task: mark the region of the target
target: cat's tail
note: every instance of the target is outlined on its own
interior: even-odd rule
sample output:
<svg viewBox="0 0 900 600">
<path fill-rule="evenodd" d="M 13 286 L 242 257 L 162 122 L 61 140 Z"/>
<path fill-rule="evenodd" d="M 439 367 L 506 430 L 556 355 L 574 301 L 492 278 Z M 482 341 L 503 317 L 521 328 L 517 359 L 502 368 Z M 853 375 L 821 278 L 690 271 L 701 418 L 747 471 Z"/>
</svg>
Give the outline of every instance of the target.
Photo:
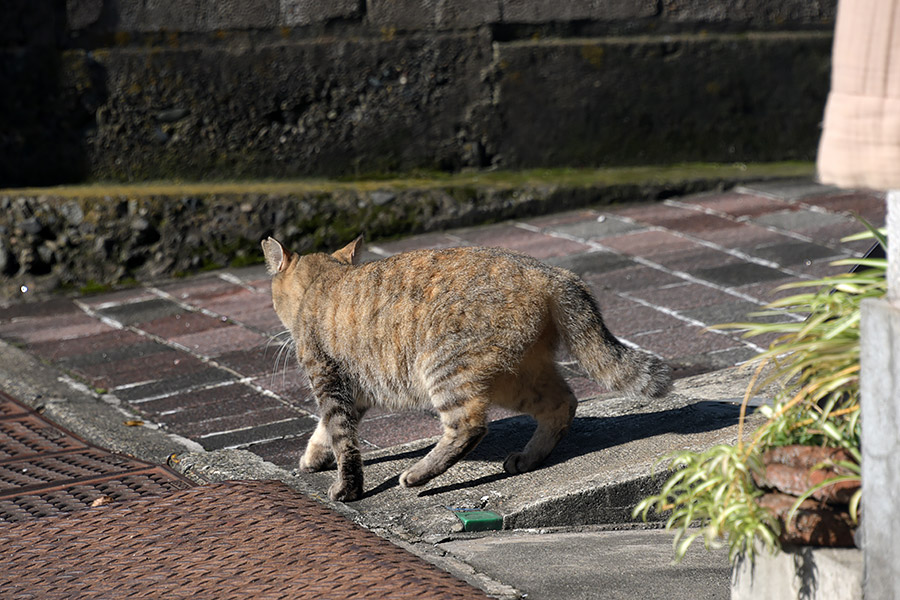
<svg viewBox="0 0 900 600">
<path fill-rule="evenodd" d="M 656 357 L 637 349 L 626 346 L 611 333 L 605 325 L 595 299 L 585 283 L 574 275 L 568 274 L 554 282 L 551 305 L 553 318 L 567 347 L 592 378 L 615 390 L 637 394 L 652 398 L 661 398 L 668 393 L 671 383 L 669 367 Z"/>
</svg>

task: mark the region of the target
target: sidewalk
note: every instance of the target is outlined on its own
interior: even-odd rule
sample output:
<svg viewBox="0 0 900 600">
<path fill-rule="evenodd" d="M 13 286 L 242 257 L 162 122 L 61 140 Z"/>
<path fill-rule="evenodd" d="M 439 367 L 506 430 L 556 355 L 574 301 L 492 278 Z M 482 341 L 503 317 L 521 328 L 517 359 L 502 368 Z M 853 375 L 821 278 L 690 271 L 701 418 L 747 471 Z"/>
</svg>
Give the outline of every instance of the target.
<svg viewBox="0 0 900 600">
<path fill-rule="evenodd" d="M 404 542 L 496 595 L 528 592 L 530 598 L 557 598 L 514 559 L 506 569 L 493 553 L 518 556 L 534 546 L 573 553 L 573 535 L 582 540 L 596 536 L 591 546 L 669 547 L 671 537 L 657 532 L 605 532 L 610 526 L 630 527 L 629 502 L 648 490 L 650 464 L 670 449 L 705 445 L 732 438 L 742 381 L 728 368 L 753 356 L 768 340 L 744 340 L 732 333 L 706 331 L 708 325 L 742 319 L 774 297 L 770 290 L 784 283 L 835 273 L 831 260 L 863 254 L 870 243 L 841 244 L 839 238 L 862 230 L 852 212 L 878 225 L 884 222 L 883 194 L 846 192 L 801 181 L 744 186 L 727 192 L 561 214 L 368 245 L 364 259 L 375 259 L 408 249 L 470 244 L 506 246 L 578 272 L 594 289 L 608 325 L 620 338 L 667 359 L 679 380 L 674 395 L 659 403 L 638 403 L 610 395 L 572 363 L 562 366 L 581 404 L 575 426 L 542 470 L 513 478 L 502 475 L 502 456 L 527 440 L 527 420 L 497 411 L 489 435 L 471 457 L 420 491 L 401 490 L 395 476 L 440 434 L 438 419 L 429 413 L 395 414 L 373 411 L 360 427 L 366 470 L 366 499 L 339 509 L 368 527 Z M 159 463 L 176 453 L 172 465 L 191 476 L 211 480 L 251 477 L 250 465 L 319 497 L 335 474 L 291 475 L 315 423 L 314 404 L 292 357 L 280 350 L 281 325 L 271 308 L 268 279 L 262 266 L 203 275 L 94 296 L 18 303 L 0 308 L 0 387 L 101 445 Z M 479 540 L 454 533 L 456 519 L 446 506 L 482 507 L 502 514 L 505 528 L 542 529 L 588 525 L 601 527 L 578 534 L 501 533 Z M 678 571 L 660 563 L 642 574 L 635 562 L 621 567 L 633 577 L 630 583 L 609 577 L 608 556 L 597 556 L 596 562 L 567 575 L 573 581 L 602 581 L 605 589 L 631 585 L 632 597 L 676 597 L 635 592 L 650 572 L 665 573 L 674 587 Z M 684 597 L 727 597 L 727 565 L 719 554 L 712 580 L 685 578 L 679 585 L 703 587 Z M 16 362 L 36 359 L 64 376 L 61 383 L 49 375 L 32 382 Z M 576 597 L 591 597 L 589 584 Z"/>
</svg>

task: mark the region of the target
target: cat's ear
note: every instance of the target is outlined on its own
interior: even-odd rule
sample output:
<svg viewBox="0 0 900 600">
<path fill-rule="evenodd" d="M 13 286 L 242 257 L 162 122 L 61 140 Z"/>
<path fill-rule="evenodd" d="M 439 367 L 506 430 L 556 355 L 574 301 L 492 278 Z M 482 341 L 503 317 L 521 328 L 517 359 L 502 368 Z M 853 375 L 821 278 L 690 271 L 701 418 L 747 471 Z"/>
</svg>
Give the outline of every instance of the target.
<svg viewBox="0 0 900 600">
<path fill-rule="evenodd" d="M 275 275 L 286 268 L 290 257 L 290 253 L 284 249 L 280 242 L 271 237 L 262 241 L 261 243 L 265 258 L 267 269 L 270 275 Z"/>
<path fill-rule="evenodd" d="M 332 256 L 339 261 L 345 264 L 358 264 L 359 254 L 363 241 L 363 236 L 361 235 L 343 248 L 333 253 Z"/>
</svg>

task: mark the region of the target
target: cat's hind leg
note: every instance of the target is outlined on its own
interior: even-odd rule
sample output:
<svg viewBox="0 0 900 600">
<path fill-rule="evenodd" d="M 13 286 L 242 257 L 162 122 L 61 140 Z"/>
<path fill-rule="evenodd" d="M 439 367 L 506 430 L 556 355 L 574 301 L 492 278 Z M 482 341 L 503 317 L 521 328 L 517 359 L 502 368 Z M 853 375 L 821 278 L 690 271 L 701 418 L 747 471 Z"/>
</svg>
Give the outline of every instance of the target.
<svg viewBox="0 0 900 600">
<path fill-rule="evenodd" d="M 487 433 L 486 417 L 487 399 L 477 393 L 469 396 L 455 395 L 436 403 L 443 426 L 443 435 L 435 446 L 427 455 L 400 475 L 400 484 L 405 487 L 422 485 L 444 472 L 472 450 Z"/>
<path fill-rule="evenodd" d="M 537 428 L 523 450 L 509 455 L 504 462 L 504 470 L 511 474 L 523 473 L 534 469 L 547 457 L 567 431 L 574 417 L 577 405 L 577 399 L 561 375 L 551 365 L 544 369 L 542 375 L 535 381 L 533 389 L 521 399 L 521 403 L 517 408 L 532 415 L 537 420 Z"/>
</svg>

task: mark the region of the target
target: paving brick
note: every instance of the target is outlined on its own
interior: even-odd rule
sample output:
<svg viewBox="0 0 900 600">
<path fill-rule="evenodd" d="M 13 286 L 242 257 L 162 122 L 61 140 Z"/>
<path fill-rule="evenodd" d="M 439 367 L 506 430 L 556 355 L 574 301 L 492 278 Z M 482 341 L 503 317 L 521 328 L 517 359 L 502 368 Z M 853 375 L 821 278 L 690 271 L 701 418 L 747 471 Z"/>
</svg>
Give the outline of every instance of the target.
<svg viewBox="0 0 900 600">
<path fill-rule="evenodd" d="M 644 225 L 638 224 L 612 216 L 602 215 L 591 219 L 567 224 L 559 224 L 546 227 L 545 231 L 561 234 L 584 240 L 598 240 L 631 232 L 646 229 Z"/>
<path fill-rule="evenodd" d="M 95 295 L 81 297 L 80 301 L 87 306 L 94 307 L 110 304 L 125 304 L 149 300 L 158 298 L 158 296 L 145 288 L 132 288 Z"/>
<path fill-rule="evenodd" d="M 173 356 L 178 357 L 171 348 L 140 337 L 135 343 L 110 350 L 106 349 L 70 355 L 59 360 L 59 364 L 85 378 L 92 381 L 100 387 L 109 387 L 117 384 L 112 380 L 106 377 L 111 371 L 116 373 L 118 379 L 127 383 L 128 371 L 137 372 L 139 377 L 147 376 L 147 368 L 153 368 L 154 359 L 148 358 L 156 354 L 160 354 L 159 360 L 171 360 Z"/>
<path fill-rule="evenodd" d="M 669 253 L 653 257 L 654 261 L 674 271 L 694 274 L 704 269 L 713 268 L 724 268 L 731 265 L 736 265 L 744 262 L 739 258 L 727 253 L 701 246 L 694 249 Z"/>
<path fill-rule="evenodd" d="M 846 216 L 803 209 L 798 208 L 764 215 L 751 219 L 755 223 L 784 230 L 803 233 L 808 231 L 821 229 L 823 227 L 846 223 L 853 220 Z"/>
<path fill-rule="evenodd" d="M 54 298 L 49 300 L 34 302 L 23 302 L 11 304 L 5 306 L 0 302 L 0 324 L 24 318 L 30 318 L 47 317 L 67 314 L 80 313 L 82 312 L 71 300 L 62 298 Z"/>
<path fill-rule="evenodd" d="M 205 356 L 215 357 L 225 354 L 255 348 L 266 343 L 268 338 L 240 326 L 232 325 L 171 338 L 173 342 L 180 344 L 195 352 Z"/>
<path fill-rule="evenodd" d="M 737 219 L 758 216 L 791 208 L 791 204 L 785 200 L 743 193 L 734 192 L 723 194 L 712 194 L 679 200 L 682 202 L 704 208 L 710 209 Z"/>
<path fill-rule="evenodd" d="M 481 246 L 497 246 L 512 249 L 541 259 L 589 251 L 591 246 L 530 231 L 506 224 L 496 226 L 484 227 L 457 233 L 460 237 L 474 245 Z"/>
<path fill-rule="evenodd" d="M 53 361 L 61 360 L 71 357 L 75 360 L 98 353 L 107 353 L 109 360 L 112 360 L 112 353 L 118 351 L 118 349 L 147 342 L 146 339 L 131 331 L 120 329 L 112 329 L 108 331 L 88 336 L 66 340 L 50 340 L 29 345 L 29 351 L 43 358 Z"/>
<path fill-rule="evenodd" d="M 853 216 L 860 216 L 872 223 L 883 224 L 886 219 L 887 204 L 884 192 L 870 192 L 860 191 L 846 194 L 832 194 L 821 196 L 805 197 L 802 202 L 806 205 L 816 206 L 832 212 L 837 212 Z"/>
<path fill-rule="evenodd" d="M 251 444 L 247 449 L 267 461 L 287 470 L 297 469 L 307 443 L 312 434 L 311 430 L 296 435 L 258 443 Z M 377 449 L 367 444 L 361 444 L 361 452 L 371 451 Z"/>
<path fill-rule="evenodd" d="M 140 329 L 166 339 L 171 339 L 176 337 L 205 331 L 211 329 L 225 327 L 227 323 L 219 319 L 197 312 L 187 312 L 179 311 L 174 314 L 165 316 L 140 325 Z"/>
<path fill-rule="evenodd" d="M 277 394 L 284 400 L 293 406 L 300 408 L 312 414 L 317 414 L 317 406 L 306 378 L 296 366 L 285 371 L 280 371 L 254 379 L 252 383 Z"/>
<path fill-rule="evenodd" d="M 736 291 L 758 299 L 766 304 L 782 298 L 799 293 L 801 291 L 788 289 L 787 290 L 779 289 L 784 284 L 795 283 L 798 279 L 786 277 L 782 279 L 749 283 L 735 288 Z"/>
<path fill-rule="evenodd" d="M 840 189 L 833 186 L 826 186 L 805 179 L 801 180 L 780 180 L 750 183 L 739 187 L 738 191 L 748 191 L 752 193 L 756 192 L 768 196 L 790 201 L 795 201 L 811 196 L 819 196 L 831 193 L 840 193 Z"/>
<path fill-rule="evenodd" d="M 523 222 L 531 226 L 541 228 L 552 228 L 555 226 L 568 225 L 591 221 L 594 221 L 603 214 L 595 210 L 577 210 L 560 213 L 556 213 L 528 219 Z"/>
<path fill-rule="evenodd" d="M 645 224 L 658 226 L 677 231 L 690 233 L 696 231 L 729 229 L 739 226 L 734 221 L 711 214 L 678 206 L 664 205 L 656 205 L 653 210 L 648 210 L 642 207 L 625 209 L 617 213 Z"/>
<path fill-rule="evenodd" d="M 855 219 L 848 219 L 842 222 L 837 222 L 817 228 L 805 230 L 803 233 L 818 242 L 834 245 L 840 247 L 844 247 L 845 243 L 841 240 L 845 237 L 861 233 L 865 231 L 865 227 Z M 868 244 L 864 243 L 858 247 L 865 247 L 875 242 L 870 240 Z"/>
<path fill-rule="evenodd" d="M 604 239 L 601 245 L 605 247 L 630 256 L 652 257 L 666 253 L 694 249 L 698 244 L 689 240 L 666 231 L 656 230 L 642 231 Z"/>
<path fill-rule="evenodd" d="M 272 311 L 271 297 L 242 288 L 229 294 L 209 299 L 200 299 L 195 304 L 216 313 L 243 323 L 247 318 L 252 318 L 262 311 Z"/>
<path fill-rule="evenodd" d="M 627 338 L 636 334 L 673 328 L 685 325 L 683 321 L 655 309 L 635 303 L 628 307 L 605 312 L 604 318 L 608 327 L 615 335 Z"/>
<path fill-rule="evenodd" d="M 58 340 L 66 340 L 94 335 L 114 330 L 114 328 L 81 312 L 35 317 L 20 317 L 4 323 L 0 323 L 0 337 L 14 341 L 29 344 Z"/>
<path fill-rule="evenodd" d="M 624 292 L 629 292 L 637 290 L 660 287 L 683 282 L 680 278 L 650 267 L 642 266 L 636 266 L 600 274 L 587 274 L 584 279 L 601 291 Z"/>
<path fill-rule="evenodd" d="M 655 305 L 674 310 L 688 309 L 725 303 L 733 301 L 736 297 L 714 288 L 694 283 L 682 283 L 671 286 L 636 291 L 631 293 L 636 297 L 642 299 Z"/>
<path fill-rule="evenodd" d="M 264 296 L 261 295 L 259 304 L 247 310 L 235 313 L 234 319 L 238 321 L 243 325 L 267 335 L 273 335 L 285 331 L 285 327 L 276 314 L 272 306 L 271 294 L 269 293 Z"/>
<path fill-rule="evenodd" d="M 739 347 L 743 345 L 731 337 L 715 333 L 693 325 L 685 325 L 680 327 L 636 336 L 630 340 L 644 349 L 658 354 L 668 359 L 676 359 L 680 357 Z"/>
<path fill-rule="evenodd" d="M 126 325 L 135 325 L 149 322 L 169 316 L 179 314 L 185 315 L 187 312 L 176 304 L 167 299 L 155 297 L 152 299 L 105 308 L 98 310 L 100 314 Z"/>
<path fill-rule="evenodd" d="M 103 360 L 86 364 L 76 364 L 71 367 L 92 382 L 94 386 L 111 389 L 143 382 L 159 382 L 170 378 L 196 372 L 208 368 L 197 359 L 191 356 L 157 344 L 144 345 L 140 344 L 135 351 L 111 354 L 112 360 Z M 133 390 L 128 390 L 128 396 L 133 397 Z"/>
<path fill-rule="evenodd" d="M 598 274 L 617 270 L 638 265 L 631 260 L 611 252 L 595 251 L 545 259 L 546 263 L 567 269 L 583 277 L 588 274 Z"/>
<path fill-rule="evenodd" d="M 783 233 L 778 232 L 753 223 L 745 222 L 736 227 L 725 230 L 713 230 L 701 231 L 692 233 L 693 237 L 716 244 L 722 247 L 747 251 L 747 249 L 768 244 L 775 244 L 795 239 Z"/>
<path fill-rule="evenodd" d="M 251 387 L 235 381 L 227 381 L 212 387 L 185 391 L 161 398 L 140 403 L 140 408 L 143 413 L 155 416 L 164 415 L 170 413 L 207 407 L 222 402 L 243 402 L 248 404 L 260 394 Z"/>
<path fill-rule="evenodd" d="M 139 407 L 139 403 L 150 398 L 173 394 L 191 389 L 232 380 L 232 376 L 222 369 L 208 367 L 198 371 L 193 371 L 177 376 L 167 376 L 162 379 L 156 379 L 145 384 L 127 388 L 115 390 L 115 395 L 122 400 L 130 402 L 134 405 Z"/>
<path fill-rule="evenodd" d="M 297 416 L 297 412 L 275 401 L 276 406 L 258 406 L 254 403 L 250 404 L 244 401 L 228 403 L 219 403 L 199 409 L 166 415 L 159 420 L 161 424 L 181 435 L 194 439 L 221 432 L 226 432 L 245 427 L 257 425 L 266 425 L 273 422 L 289 419 Z M 211 416 L 205 410 L 215 408 L 216 416 Z"/>
<path fill-rule="evenodd" d="M 159 285 L 158 288 L 178 299 L 192 304 L 199 300 L 206 300 L 235 293 L 245 289 L 240 286 L 217 277 L 199 278 Z"/>
<path fill-rule="evenodd" d="M 838 258 L 843 256 L 841 251 L 818 244 L 810 243 L 797 240 L 793 240 L 754 248 L 749 252 L 754 256 L 771 261 L 783 266 L 795 266 L 826 258 Z"/>
<path fill-rule="evenodd" d="M 359 428 L 359 438 L 377 447 L 386 447 L 428 437 L 439 436 L 442 432 L 442 428 L 438 419 L 430 414 L 414 412 L 404 412 L 391 414 L 375 418 L 362 419 Z"/>
<path fill-rule="evenodd" d="M 692 274 L 704 280 L 720 285 L 730 287 L 736 287 L 751 283 L 782 279 L 787 275 L 782 271 L 754 263 L 740 262 L 740 263 L 697 269 Z"/>
<path fill-rule="evenodd" d="M 208 451 L 226 448 L 243 447 L 252 444 L 299 434 L 314 429 L 317 423 L 312 417 L 299 416 L 291 419 L 257 425 L 239 430 L 212 434 L 198 438 L 197 441 Z"/>
<path fill-rule="evenodd" d="M 246 377 L 258 377 L 264 375 L 277 375 L 282 363 L 278 363 L 278 347 L 273 344 L 268 347 L 260 345 L 244 350 L 238 350 L 223 353 L 215 358 L 216 362 L 232 369 Z M 292 355 L 285 360 L 292 364 L 296 362 Z"/>
<path fill-rule="evenodd" d="M 708 326 L 734 322 L 759 321 L 772 321 L 774 317 L 752 317 L 748 315 L 763 310 L 758 304 L 734 299 L 732 302 L 707 306 L 690 310 L 684 310 L 681 314 L 696 320 Z"/>
</svg>

